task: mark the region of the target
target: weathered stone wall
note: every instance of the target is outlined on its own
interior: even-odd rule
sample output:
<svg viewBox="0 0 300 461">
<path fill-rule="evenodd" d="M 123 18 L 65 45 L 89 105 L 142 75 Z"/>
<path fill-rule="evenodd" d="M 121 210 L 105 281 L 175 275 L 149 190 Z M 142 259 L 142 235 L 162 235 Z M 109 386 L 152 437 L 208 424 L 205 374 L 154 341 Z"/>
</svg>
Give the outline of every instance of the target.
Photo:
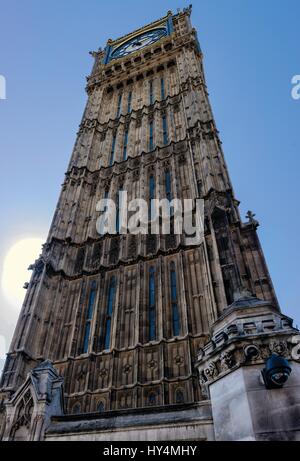
<svg viewBox="0 0 300 461">
<path fill-rule="evenodd" d="M 300 364 L 295 362 L 290 362 L 293 371 L 290 378 L 282 389 L 266 389 L 261 377 L 262 366 L 252 366 L 240 368 L 210 386 L 214 423 L 214 428 L 217 440 L 229 440 L 236 441 L 241 440 L 273 441 L 280 440 L 293 441 L 300 440 Z"/>
</svg>

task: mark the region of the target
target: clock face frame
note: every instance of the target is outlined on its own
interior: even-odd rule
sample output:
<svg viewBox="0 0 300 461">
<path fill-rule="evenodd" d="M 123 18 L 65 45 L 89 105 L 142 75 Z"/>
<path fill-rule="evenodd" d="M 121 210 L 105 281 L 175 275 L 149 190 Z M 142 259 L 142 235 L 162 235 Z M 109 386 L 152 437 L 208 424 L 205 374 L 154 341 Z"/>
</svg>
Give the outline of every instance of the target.
<svg viewBox="0 0 300 461">
<path fill-rule="evenodd" d="M 115 48 L 112 52 L 110 58 L 111 60 L 121 58 L 141 49 L 151 44 L 156 42 L 168 34 L 167 29 L 165 28 L 157 28 L 145 32 L 139 35 L 138 35 Z"/>
</svg>

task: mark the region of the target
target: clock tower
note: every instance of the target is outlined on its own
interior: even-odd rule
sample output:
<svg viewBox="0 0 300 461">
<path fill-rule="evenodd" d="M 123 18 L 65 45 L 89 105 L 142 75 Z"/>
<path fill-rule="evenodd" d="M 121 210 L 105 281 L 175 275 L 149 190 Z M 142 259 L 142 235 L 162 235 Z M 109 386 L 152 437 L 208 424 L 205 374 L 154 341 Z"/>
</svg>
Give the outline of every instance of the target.
<svg viewBox="0 0 300 461">
<path fill-rule="evenodd" d="M 295 349 L 300 339 L 289 318 L 281 314 L 257 234 L 258 222 L 250 211 L 245 223 L 241 218 L 209 101 L 203 68 L 203 58 L 196 32 L 190 22 L 190 6 L 174 15 L 170 12 L 162 18 L 117 40 L 108 40 L 106 47 L 92 53 L 95 62 L 86 87 L 88 99 L 47 240 L 39 258 L 31 267 L 33 272 L 6 362 L 1 382 L 1 435 L 4 440 L 210 440 L 217 438 L 258 439 L 254 405 L 250 405 L 250 386 L 254 386 L 265 403 L 267 390 L 258 378 L 268 357 L 273 353 L 290 361 L 292 368 L 298 366 L 299 354 Z M 204 240 L 197 245 L 188 245 L 184 234 L 175 233 L 172 219 L 169 233 L 120 233 L 99 235 L 97 228 L 99 200 L 114 200 L 118 213 L 120 191 L 127 191 L 128 200 L 144 199 L 148 204 L 153 198 L 204 200 Z M 242 424 L 235 412 L 235 396 L 246 409 Z M 288 431 L 282 418 L 278 428 L 267 427 L 264 433 Z M 229 424 L 237 420 L 234 432 Z"/>
</svg>

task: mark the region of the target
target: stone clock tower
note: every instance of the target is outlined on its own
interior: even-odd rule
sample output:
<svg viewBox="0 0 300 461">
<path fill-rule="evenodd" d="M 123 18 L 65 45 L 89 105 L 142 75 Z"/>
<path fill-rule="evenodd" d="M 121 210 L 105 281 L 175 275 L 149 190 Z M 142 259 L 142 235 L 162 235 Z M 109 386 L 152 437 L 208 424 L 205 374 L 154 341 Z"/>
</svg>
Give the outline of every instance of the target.
<svg viewBox="0 0 300 461">
<path fill-rule="evenodd" d="M 6 362 L 1 382 L 1 437 L 5 440 L 195 440 L 299 438 L 299 368 L 298 332 L 289 318 L 281 314 L 256 231 L 258 223 L 250 211 L 245 222 L 241 220 L 210 105 L 204 76 L 202 54 L 195 30 L 190 23 L 190 7 L 173 15 L 170 11 L 165 17 L 116 40 L 108 40 L 106 48 L 92 53 L 95 62 L 87 84 L 88 99 L 49 234 L 40 257 L 31 267 L 33 272 Z M 127 191 L 129 201 L 140 197 L 148 202 L 153 198 L 203 199 L 205 204 L 204 239 L 198 246 L 188 245 L 185 236 L 175 233 L 171 222 L 170 234 L 111 234 L 99 235 L 97 231 L 97 204 L 100 199 L 112 199 L 118 204 L 119 191 Z M 271 354 L 288 362 L 292 375 L 282 389 L 266 389 L 261 372 Z M 273 419 L 275 400 L 277 413 Z"/>
</svg>

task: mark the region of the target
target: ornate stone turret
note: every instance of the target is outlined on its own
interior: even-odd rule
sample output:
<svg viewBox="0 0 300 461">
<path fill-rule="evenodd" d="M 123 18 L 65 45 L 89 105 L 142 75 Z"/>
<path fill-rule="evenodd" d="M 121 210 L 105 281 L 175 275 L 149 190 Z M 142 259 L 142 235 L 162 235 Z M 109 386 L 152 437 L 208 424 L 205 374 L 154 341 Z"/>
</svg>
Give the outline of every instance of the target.
<svg viewBox="0 0 300 461">
<path fill-rule="evenodd" d="M 300 440 L 300 332 L 292 326 L 292 320 L 279 312 L 272 304 L 245 293 L 226 309 L 222 315 L 211 327 L 211 340 L 200 350 L 196 366 L 198 370 L 200 383 L 203 391 L 211 401 L 216 440 Z M 261 373 L 267 360 L 273 354 L 289 359 L 292 370 L 291 376 L 282 389 L 267 389 Z"/>
<path fill-rule="evenodd" d="M 28 376 L 25 382 L 5 405 L 6 410 L 5 419 L 3 426 L 3 440 L 43 440 L 45 432 L 50 423 L 51 416 L 55 415 L 59 415 L 63 413 L 63 394 L 62 390 L 63 380 L 58 374 L 50 361 L 46 360 L 29 372 Z"/>
</svg>

